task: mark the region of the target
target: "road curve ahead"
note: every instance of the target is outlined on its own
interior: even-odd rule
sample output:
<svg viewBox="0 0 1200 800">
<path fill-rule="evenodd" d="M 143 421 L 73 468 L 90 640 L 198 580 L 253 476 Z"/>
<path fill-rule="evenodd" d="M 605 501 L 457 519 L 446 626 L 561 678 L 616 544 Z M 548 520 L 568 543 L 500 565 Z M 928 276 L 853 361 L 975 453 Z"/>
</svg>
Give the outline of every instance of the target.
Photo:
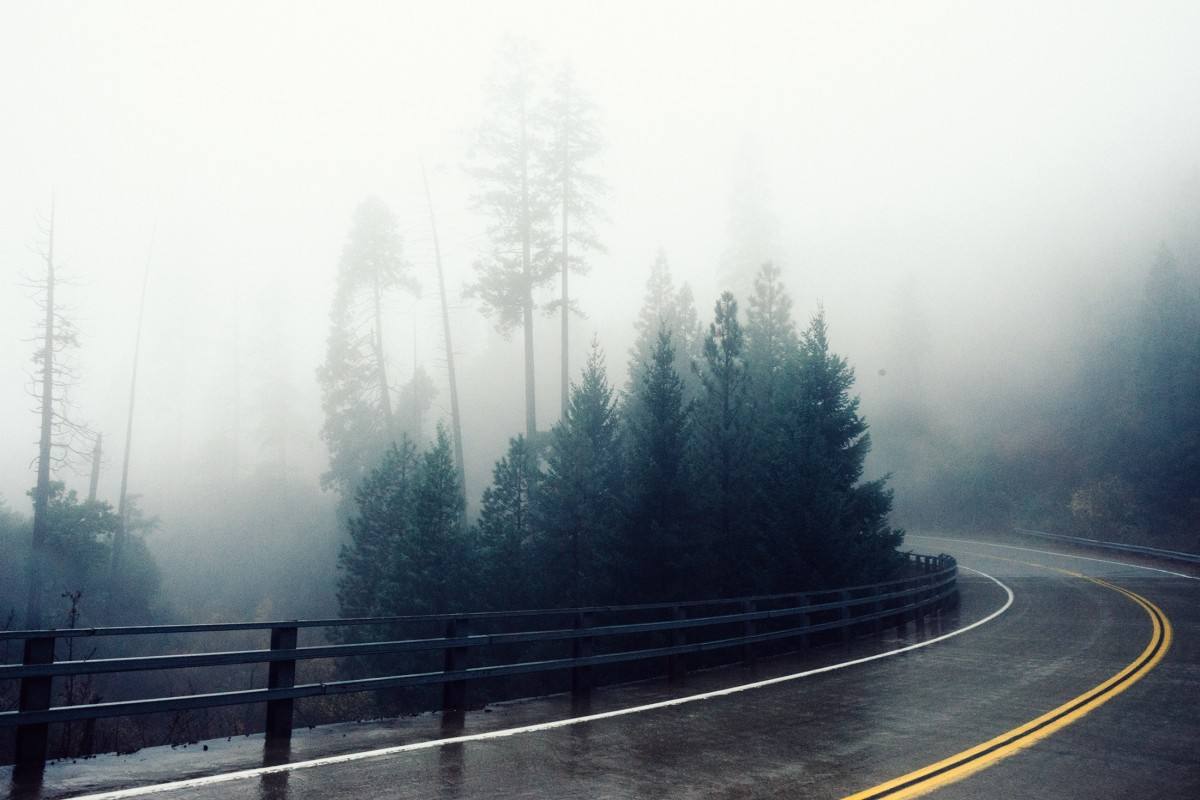
<svg viewBox="0 0 1200 800">
<path fill-rule="evenodd" d="M 533 726 L 500 737 L 501 723 L 472 714 L 458 741 L 366 757 L 350 755 L 224 777 L 102 795 L 107 797 L 236 798 L 382 797 L 387 798 L 616 798 L 637 797 L 818 798 L 981 797 L 1200 798 L 1200 601 L 1200 580 L 1098 559 L 1069 558 L 1020 540 L 982 542 L 912 536 L 910 544 L 920 551 L 952 553 L 965 566 L 997 580 L 963 570 L 960 616 L 939 633 L 981 622 L 963 633 L 917 649 L 692 702 L 665 705 L 662 687 L 618 687 L 597 692 L 601 712 L 650 703 L 646 709 L 558 727 Z M 731 683 L 750 683 L 905 648 L 940 632 L 821 650 L 797 660 L 761 661 L 757 673 L 733 670 L 695 675 L 684 693 L 698 694 Z"/>
</svg>

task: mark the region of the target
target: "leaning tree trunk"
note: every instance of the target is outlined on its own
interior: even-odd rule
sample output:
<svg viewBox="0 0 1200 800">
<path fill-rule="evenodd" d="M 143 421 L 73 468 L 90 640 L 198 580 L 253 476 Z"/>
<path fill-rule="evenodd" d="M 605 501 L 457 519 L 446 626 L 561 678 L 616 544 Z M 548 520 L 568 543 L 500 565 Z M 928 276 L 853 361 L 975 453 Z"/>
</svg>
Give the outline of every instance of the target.
<svg viewBox="0 0 1200 800">
<path fill-rule="evenodd" d="M 430 220 L 438 280 L 445 349 L 446 353 L 456 465 L 460 489 L 465 501 L 466 491 L 461 423 L 454 357 L 448 311 L 448 304 L 438 236 L 428 181 L 422 163 L 422 177 Z"/>
<path fill-rule="evenodd" d="M 120 588 L 123 555 L 127 536 L 128 512 L 127 500 L 128 482 L 138 369 L 140 356 L 140 344 L 143 326 L 145 300 L 153 250 L 154 235 L 152 232 L 150 249 L 144 271 L 140 297 L 130 387 L 127 417 L 127 422 L 118 505 L 119 526 L 114 536 L 111 560 L 109 589 L 110 597 L 110 604 L 115 606 L 120 594 Z"/>
</svg>

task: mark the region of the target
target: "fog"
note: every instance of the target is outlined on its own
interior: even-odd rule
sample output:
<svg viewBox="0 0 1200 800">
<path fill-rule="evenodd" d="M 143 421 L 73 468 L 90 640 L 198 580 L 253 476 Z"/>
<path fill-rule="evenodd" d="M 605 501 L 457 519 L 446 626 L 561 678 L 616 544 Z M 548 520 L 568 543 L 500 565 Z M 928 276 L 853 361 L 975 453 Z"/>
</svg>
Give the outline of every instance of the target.
<svg viewBox="0 0 1200 800">
<path fill-rule="evenodd" d="M 472 515 L 509 438 L 525 426 L 521 335 L 505 340 L 462 290 L 489 246 L 465 165 L 484 115 L 485 87 L 505 35 L 533 42 L 550 66 L 568 59 L 600 112 L 604 147 L 594 166 L 610 186 L 589 274 L 571 279 L 583 315 L 572 320 L 571 365 L 577 374 L 594 336 L 607 353 L 611 381 L 621 387 L 649 266 L 662 247 L 677 283 L 690 282 L 705 324 L 720 288 L 745 296 L 752 274 L 722 271 L 749 224 L 755 259 L 778 263 L 801 325 L 822 303 L 835 349 L 857 369 L 856 391 L 875 440 L 867 476 L 892 472 L 901 524 L 915 487 L 934 469 L 901 443 L 899 397 L 914 393 L 946 437 L 987 439 L 996 430 L 1039 436 L 1021 410 L 1054 404 L 1068 388 L 1080 351 L 1102 334 L 1110 305 L 1139 293 L 1161 242 L 1168 242 L 1194 278 L 1200 259 L 1200 4 L 1135 3 L 559 3 L 5 3 L 0 19 L 0 375 L 0 498 L 25 515 L 36 474 L 38 418 L 30 391 L 38 311 L 25 284 L 42 273 L 43 227 L 54 204 L 62 300 L 80 331 L 73 409 L 106 442 L 99 496 L 117 502 L 140 280 L 149 269 L 129 489 L 161 524 L 146 539 L 171 578 L 185 574 L 178 553 L 194 553 L 204 514 L 228 503 L 227 486 L 266 470 L 282 470 L 327 532 L 328 587 L 341 534 L 333 509 L 337 498 L 317 487 L 328 462 L 316 370 L 323 360 L 338 264 L 357 204 L 375 194 L 395 212 L 422 295 L 391 294 L 386 305 L 387 360 L 398 386 L 421 364 L 437 385 L 432 417 L 448 419 L 449 406 L 430 229 L 420 175 L 425 164 L 437 215 L 462 392 L 468 504 Z M 538 427 L 548 430 L 559 417 L 558 321 L 536 317 Z M 236 538 L 253 554 L 255 538 L 282 535 L 248 515 Z M 89 464 L 53 476 L 86 494 Z"/>
</svg>

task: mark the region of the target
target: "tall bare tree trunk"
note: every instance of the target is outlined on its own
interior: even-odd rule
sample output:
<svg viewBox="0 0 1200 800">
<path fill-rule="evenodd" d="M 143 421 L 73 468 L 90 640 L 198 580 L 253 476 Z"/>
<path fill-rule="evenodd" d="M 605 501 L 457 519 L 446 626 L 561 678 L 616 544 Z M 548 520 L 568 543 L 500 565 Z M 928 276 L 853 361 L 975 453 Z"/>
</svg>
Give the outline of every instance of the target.
<svg viewBox="0 0 1200 800">
<path fill-rule="evenodd" d="M 41 421 L 37 481 L 34 497 L 34 512 L 31 547 L 28 568 L 28 592 L 25 627 L 33 630 L 41 626 L 41 587 L 48 523 L 47 517 L 50 488 L 50 467 L 53 426 L 53 389 L 54 327 L 55 319 L 54 306 L 55 274 L 53 257 L 55 208 L 52 200 L 46 263 L 47 273 L 42 366 Z"/>
<path fill-rule="evenodd" d="M 153 229 L 140 294 L 131 377 L 127 417 L 127 422 L 118 505 L 119 526 L 114 538 L 112 555 L 109 591 L 111 605 L 115 603 L 120 594 L 120 585 L 123 554 L 127 536 L 128 514 L 128 482 L 138 369 L 140 357 L 140 343 L 142 335 L 146 293 L 151 266 L 155 233 Z"/>
<path fill-rule="evenodd" d="M 522 231 L 522 263 L 524 283 L 523 314 L 525 371 L 526 419 L 527 439 L 533 442 L 536 436 L 536 413 L 533 326 L 533 310 L 531 256 L 531 226 L 528 177 L 529 150 L 527 131 L 527 111 L 525 105 L 525 97 L 521 100 L 521 183 L 522 205 L 521 223 Z"/>
<path fill-rule="evenodd" d="M 570 183 L 569 172 L 569 154 L 567 148 L 568 137 L 564 135 L 563 154 L 562 213 L 562 241 L 561 264 L 562 276 L 561 319 L 561 413 L 564 420 L 567 414 L 569 399 L 569 300 L 568 286 L 569 264 L 568 195 Z"/>
<path fill-rule="evenodd" d="M 422 163 L 422 177 L 430 220 L 438 279 L 444 340 L 447 363 L 456 466 L 460 490 L 466 498 L 465 470 L 457 383 L 446 292 L 439 240 L 429 186 L 424 166 Z"/>
<path fill-rule="evenodd" d="M 103 436 L 98 434 L 93 450 L 92 461 L 89 485 L 88 502 L 93 503 L 96 499 L 101 464 Z"/>
<path fill-rule="evenodd" d="M 233 343 L 233 426 L 231 457 L 230 485 L 235 485 L 238 481 L 240 470 L 241 395 L 240 338 L 240 304 L 235 293 L 233 300 L 234 310 Z"/>
</svg>

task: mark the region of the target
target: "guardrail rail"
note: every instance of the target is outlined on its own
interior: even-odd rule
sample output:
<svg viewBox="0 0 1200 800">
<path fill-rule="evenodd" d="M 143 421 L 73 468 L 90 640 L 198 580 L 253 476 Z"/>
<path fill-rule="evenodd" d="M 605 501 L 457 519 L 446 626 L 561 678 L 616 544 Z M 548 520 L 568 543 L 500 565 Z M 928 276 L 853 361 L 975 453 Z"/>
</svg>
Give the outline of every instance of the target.
<svg viewBox="0 0 1200 800">
<path fill-rule="evenodd" d="M 0 680 L 20 681 L 18 710 L 0 713 L 0 727 L 16 727 L 15 768 L 40 773 L 46 760 L 49 724 L 256 703 L 266 703 L 266 741 L 286 741 L 291 735 L 295 699 L 416 686 L 442 685 L 442 712 L 465 710 L 467 683 L 486 678 L 570 670 L 572 696 L 584 699 L 592 690 L 594 666 L 664 658 L 668 677 L 678 680 L 688 671 L 688 655 L 741 647 L 740 659 L 751 662 L 755 644 L 791 638 L 807 644 L 810 634 L 837 630 L 845 640 L 865 626 L 877 631 L 885 625 L 905 626 L 911 621 L 922 629 L 926 618 L 957 602 L 957 565 L 952 556 L 905 554 L 919 574 L 887 582 L 829 590 L 725 599 L 578 608 L 360 618 L 3 631 L 0 640 L 23 640 L 23 663 L 0 665 Z M 268 663 L 267 686 L 263 688 L 58 706 L 52 706 L 53 681 L 67 676 Z M 269 631 L 269 649 L 263 649 L 55 661 L 56 642 L 69 638 L 224 632 L 230 631 Z M 428 651 L 442 651 L 442 670 L 295 684 L 297 661 Z M 402 623 L 442 624 L 444 636 L 300 647 L 299 632 L 311 628 L 336 629 Z M 569 642 L 569 656 L 470 667 L 470 653 L 484 648 L 534 642 Z M 669 643 L 597 654 L 596 641 L 637 634 L 665 635 Z M 472 633 L 472 623 L 527 621 L 529 629 L 510 632 Z M 596 617 L 634 614 L 658 613 L 666 619 L 596 625 Z M 733 625 L 736 635 L 701 636 L 706 630 Z M 557 627 L 537 627 L 538 620 L 570 621 Z M 759 623 L 769 620 L 787 627 L 760 631 Z"/>
<path fill-rule="evenodd" d="M 1181 562 L 1200 564 L 1200 554 L 1190 553 L 1160 548 L 1094 539 L 1022 528 L 1014 528 L 1017 532 L 1078 545 L 1082 545 L 1116 551 L 1148 555 Z"/>
</svg>

